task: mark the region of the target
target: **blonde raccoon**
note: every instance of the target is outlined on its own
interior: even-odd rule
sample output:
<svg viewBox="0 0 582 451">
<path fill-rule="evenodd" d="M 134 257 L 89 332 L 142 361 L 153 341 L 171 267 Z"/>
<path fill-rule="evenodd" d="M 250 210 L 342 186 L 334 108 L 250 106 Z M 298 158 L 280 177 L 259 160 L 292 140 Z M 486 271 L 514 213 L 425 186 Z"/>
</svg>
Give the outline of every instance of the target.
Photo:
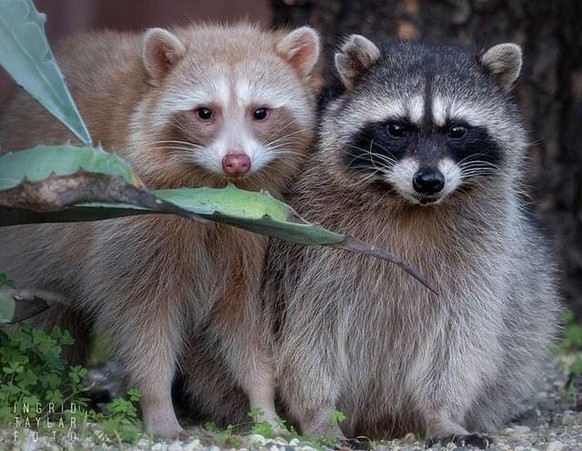
<svg viewBox="0 0 582 451">
<path fill-rule="evenodd" d="M 308 26 L 291 31 L 263 31 L 248 24 L 226 25 L 194 25 L 167 30 L 156 28 L 143 33 L 98 32 L 73 37 L 60 45 L 57 56 L 95 142 L 126 157 L 149 188 L 162 188 L 235 185 L 252 190 L 265 189 L 278 196 L 310 148 L 315 120 L 314 82 L 313 71 L 319 55 L 319 35 Z M 0 271 L 9 274 L 20 286 L 57 291 L 70 299 L 70 308 L 51 312 L 38 320 L 46 327 L 56 323 L 75 326 L 76 358 L 82 360 L 92 324 L 104 331 L 132 386 L 139 388 L 145 429 L 157 435 L 174 436 L 183 432 L 172 406 L 171 385 L 187 346 L 188 338 L 203 329 L 217 340 L 214 352 L 224 360 L 228 372 L 255 406 L 263 410 L 267 419 L 274 420 L 272 372 L 269 351 L 262 331 L 263 321 L 257 295 L 267 239 L 223 225 L 203 225 L 173 217 L 152 215 L 91 223 L 11 227 L 4 230 L 0 253 Z M 64 128 L 22 93 L 5 105 L 0 125 L 3 152 L 25 148 L 37 143 L 58 144 L 71 138 Z"/>
</svg>

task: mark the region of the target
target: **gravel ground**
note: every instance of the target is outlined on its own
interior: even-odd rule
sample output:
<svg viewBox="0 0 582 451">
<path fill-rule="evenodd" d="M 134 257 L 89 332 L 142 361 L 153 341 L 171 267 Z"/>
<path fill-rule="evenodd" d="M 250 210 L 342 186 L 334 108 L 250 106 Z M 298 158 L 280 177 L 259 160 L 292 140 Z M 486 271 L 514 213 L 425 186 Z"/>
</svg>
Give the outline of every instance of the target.
<svg viewBox="0 0 582 451">
<path fill-rule="evenodd" d="M 568 358 L 563 358 L 557 364 L 548 366 L 540 386 L 540 390 L 530 402 L 526 413 L 508 425 L 494 437 L 495 442 L 488 448 L 494 451 L 508 450 L 521 451 L 565 451 L 582 450 L 582 412 L 573 411 L 576 403 L 574 391 L 566 388 L 569 373 L 564 370 Z M 294 439 L 288 441 L 282 438 L 270 439 L 257 435 L 233 436 L 225 440 L 225 434 L 221 435 L 198 428 L 193 429 L 191 438 L 183 441 L 165 442 L 154 442 L 146 438 L 142 439 L 135 445 L 116 444 L 98 445 L 90 438 L 71 441 L 62 435 L 57 438 L 56 434 L 40 436 L 28 428 L 11 426 L 0 429 L 0 450 L 28 450 L 45 449 L 50 450 L 73 449 L 114 449 L 168 451 L 190 451 L 203 450 L 216 451 L 229 448 L 256 450 L 287 451 L 323 449 L 318 445 Z M 405 439 L 373 443 L 371 448 L 379 451 L 392 450 L 409 451 L 427 449 L 425 442 L 418 440 L 410 433 Z M 433 446 L 430 450 L 451 450 L 460 451 L 474 448 L 460 446 L 450 443 L 445 446 Z M 336 450 L 347 451 L 348 448 L 337 446 Z"/>
</svg>

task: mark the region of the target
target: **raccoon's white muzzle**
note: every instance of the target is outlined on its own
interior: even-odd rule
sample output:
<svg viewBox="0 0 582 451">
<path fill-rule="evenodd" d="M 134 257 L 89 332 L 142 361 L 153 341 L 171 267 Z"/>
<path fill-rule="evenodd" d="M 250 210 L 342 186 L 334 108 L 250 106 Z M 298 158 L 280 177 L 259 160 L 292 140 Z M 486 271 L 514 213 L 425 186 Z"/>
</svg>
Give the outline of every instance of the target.
<svg viewBox="0 0 582 451">
<path fill-rule="evenodd" d="M 391 183 L 402 196 L 413 203 L 423 205 L 438 203 L 457 189 L 461 183 L 461 170 L 451 159 L 447 158 L 440 160 L 436 166 L 420 166 L 419 162 L 412 158 L 405 158 L 393 166 L 387 176 L 387 180 Z"/>
</svg>

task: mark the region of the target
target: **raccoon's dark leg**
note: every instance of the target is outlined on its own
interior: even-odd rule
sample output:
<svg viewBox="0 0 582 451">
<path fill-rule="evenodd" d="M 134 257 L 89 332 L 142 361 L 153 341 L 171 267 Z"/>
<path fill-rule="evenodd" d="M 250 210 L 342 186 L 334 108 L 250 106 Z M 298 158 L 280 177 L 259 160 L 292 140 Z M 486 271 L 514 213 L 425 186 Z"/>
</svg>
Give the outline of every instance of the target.
<svg viewBox="0 0 582 451">
<path fill-rule="evenodd" d="M 449 419 L 450 415 L 443 413 L 427 416 L 427 434 L 428 440 L 426 445 L 430 447 L 440 442 L 444 447 L 447 443 L 452 442 L 460 446 L 472 446 L 483 449 L 489 447 L 494 441 L 491 437 L 485 434 L 477 433 L 471 433 L 457 422 Z"/>
<path fill-rule="evenodd" d="M 427 442 L 427 447 L 432 447 L 438 444 L 445 446 L 451 442 L 461 447 L 471 446 L 476 448 L 485 449 L 495 442 L 493 440 L 490 436 L 476 433 L 470 434 L 468 433 L 463 435 L 451 435 L 444 437 L 432 437 Z"/>
<path fill-rule="evenodd" d="M 224 427 L 249 421 L 248 413 L 250 408 L 248 397 L 237 385 L 221 355 L 217 355 L 216 351 L 219 347 L 215 340 L 210 340 L 206 333 L 188 338 L 188 343 L 180 362 L 181 374 L 176 393 L 180 397 L 178 405 L 182 404 L 184 416 L 197 422 L 206 421 L 212 421 Z"/>
</svg>

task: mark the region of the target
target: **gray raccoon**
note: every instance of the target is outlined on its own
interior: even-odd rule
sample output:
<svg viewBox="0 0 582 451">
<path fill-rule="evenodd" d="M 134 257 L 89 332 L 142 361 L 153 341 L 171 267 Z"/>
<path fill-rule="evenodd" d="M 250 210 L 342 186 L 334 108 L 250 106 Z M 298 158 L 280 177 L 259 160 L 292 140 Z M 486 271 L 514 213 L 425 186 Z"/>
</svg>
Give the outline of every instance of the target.
<svg viewBox="0 0 582 451">
<path fill-rule="evenodd" d="M 439 292 L 437 296 L 393 266 L 374 259 L 325 248 L 306 248 L 272 243 L 264 299 L 280 308 L 275 308 L 277 372 L 280 395 L 290 417 L 304 433 L 319 435 L 393 437 L 412 431 L 436 440 L 451 436 L 484 447 L 490 439 L 479 433 L 490 433 L 519 412 L 521 404 L 531 393 L 535 378 L 557 332 L 557 319 L 560 309 L 555 287 L 556 272 L 544 239 L 523 212 L 520 188 L 527 143 L 518 109 L 508 94 L 521 69 L 521 49 L 515 44 L 500 44 L 479 55 L 462 48 L 415 43 L 393 43 L 380 48 L 365 38 L 353 34 L 336 55 L 335 62 L 345 91 L 328 105 L 323 114 L 318 149 L 296 185 L 290 201 L 306 219 L 388 248 L 420 269 Z M 339 426 L 329 418 L 335 408 L 348 417 Z"/>
</svg>

